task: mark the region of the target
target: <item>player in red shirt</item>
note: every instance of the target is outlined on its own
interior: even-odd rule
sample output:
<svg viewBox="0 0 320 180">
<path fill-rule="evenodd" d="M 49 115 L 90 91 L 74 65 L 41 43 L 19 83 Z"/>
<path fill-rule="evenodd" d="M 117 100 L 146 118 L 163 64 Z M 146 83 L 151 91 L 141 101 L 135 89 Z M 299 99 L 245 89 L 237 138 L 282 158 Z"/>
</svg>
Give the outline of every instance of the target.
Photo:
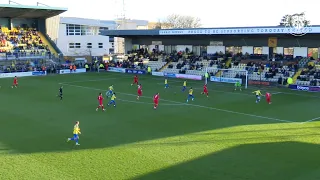
<svg viewBox="0 0 320 180">
<path fill-rule="evenodd" d="M 137 91 L 138 97 L 137 95 L 137 100 L 139 100 L 139 99 L 142 95 L 142 85 L 140 85 L 142 84 L 138 85 L 138 89 Z"/>
<path fill-rule="evenodd" d="M 207 85 L 206 83 L 203 87 L 203 92 L 200 94 L 203 94 L 207 96 L 208 98 L 208 92 Z"/>
<path fill-rule="evenodd" d="M 103 111 L 105 111 L 103 103 L 104 97 L 103 99 L 102 93 L 99 93 L 98 99 L 99 105 L 96 109 L 97 112 L 100 107 Z"/>
<path fill-rule="evenodd" d="M 135 74 L 133 84 L 131 84 L 131 86 L 135 84 L 138 85 L 138 76 L 136 75 Z"/>
<path fill-rule="evenodd" d="M 15 88 L 13 87 L 17 88 L 18 86 L 18 80 L 17 76 L 15 76 L 13 82 L 12 88 Z"/>
<path fill-rule="evenodd" d="M 268 104 L 271 104 L 271 94 L 267 92 L 266 95 L 266 100 Z"/>
<path fill-rule="evenodd" d="M 153 99 L 154 103 L 154 109 L 157 109 L 159 101 L 159 93 L 155 94 L 157 95 L 154 95 Z"/>
</svg>

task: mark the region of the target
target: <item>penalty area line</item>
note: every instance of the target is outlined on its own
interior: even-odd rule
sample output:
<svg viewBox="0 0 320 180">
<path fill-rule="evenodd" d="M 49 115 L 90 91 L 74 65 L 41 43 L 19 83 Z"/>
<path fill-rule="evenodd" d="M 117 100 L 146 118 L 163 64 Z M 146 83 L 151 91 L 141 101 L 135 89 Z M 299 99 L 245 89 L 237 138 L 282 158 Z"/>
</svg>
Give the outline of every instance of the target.
<svg viewBox="0 0 320 180">
<path fill-rule="evenodd" d="M 296 121 L 284 120 L 281 119 L 268 117 L 251 114 L 243 113 L 235 111 L 228 110 L 211 107 L 199 105 L 194 104 L 180 103 L 182 102 L 173 101 L 162 99 L 160 100 L 173 103 L 177 105 L 184 105 L 196 107 L 208 109 L 218 111 L 225 112 L 233 114 L 243 115 L 244 116 L 253 117 L 257 118 L 264 119 L 281 122 L 292 123 L 297 123 Z M 102 89 L 88 87 L 82 86 L 73 85 L 69 84 L 63 84 L 63 85 L 80 88 L 87 89 L 89 89 L 99 91 L 106 91 Z M 136 95 L 132 94 L 117 92 L 120 94 L 128 95 L 131 96 L 135 96 L 136 98 Z M 146 98 L 152 99 L 151 97 L 143 97 Z"/>
<path fill-rule="evenodd" d="M 244 91 L 240 91 L 244 93 L 240 93 L 239 91 L 237 92 L 232 91 L 234 92 L 223 91 L 214 89 L 208 89 L 211 90 L 213 92 L 227 93 L 228 94 L 235 95 L 239 95 L 246 96 L 255 97 L 255 95 L 251 93 L 250 94 L 246 93 Z M 170 88 L 170 86 L 173 87 L 181 87 L 183 86 L 172 85 L 169 85 L 169 90 Z M 281 94 L 283 93 L 280 92 L 274 92 L 276 93 L 271 93 L 272 95 Z M 193 89 L 200 90 L 204 89 L 202 88 L 196 88 L 198 87 L 194 88 L 193 86 Z M 159 85 L 163 85 L 164 87 L 164 84 L 162 83 L 157 83 Z"/>
</svg>

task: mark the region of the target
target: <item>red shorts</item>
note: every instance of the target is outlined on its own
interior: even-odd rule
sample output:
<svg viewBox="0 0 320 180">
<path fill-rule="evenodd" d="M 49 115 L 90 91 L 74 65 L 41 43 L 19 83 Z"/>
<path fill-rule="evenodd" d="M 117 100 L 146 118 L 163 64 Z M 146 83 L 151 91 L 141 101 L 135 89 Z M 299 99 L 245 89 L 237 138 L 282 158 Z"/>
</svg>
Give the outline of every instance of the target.
<svg viewBox="0 0 320 180">
<path fill-rule="evenodd" d="M 158 104 L 158 101 L 154 101 L 154 104 Z"/>
<path fill-rule="evenodd" d="M 266 98 L 266 101 L 269 101 L 267 102 L 271 101 L 271 98 Z"/>
<path fill-rule="evenodd" d="M 202 92 L 207 93 L 208 93 L 208 90 L 205 90 Z"/>
<path fill-rule="evenodd" d="M 101 102 L 99 102 L 99 106 L 103 106 L 103 103 Z"/>
<path fill-rule="evenodd" d="M 14 85 L 18 84 L 15 80 L 13 83 Z"/>
<path fill-rule="evenodd" d="M 142 96 L 142 92 L 138 92 L 138 96 Z"/>
<path fill-rule="evenodd" d="M 134 82 L 137 83 L 139 81 L 135 79 Z"/>
</svg>

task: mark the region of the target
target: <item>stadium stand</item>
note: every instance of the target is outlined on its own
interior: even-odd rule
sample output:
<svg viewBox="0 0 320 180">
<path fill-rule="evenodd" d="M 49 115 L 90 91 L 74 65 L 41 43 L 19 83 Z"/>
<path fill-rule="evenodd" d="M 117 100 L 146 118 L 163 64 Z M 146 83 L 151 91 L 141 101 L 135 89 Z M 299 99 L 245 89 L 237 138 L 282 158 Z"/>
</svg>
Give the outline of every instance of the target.
<svg viewBox="0 0 320 180">
<path fill-rule="evenodd" d="M 292 77 L 297 73 L 300 67 L 302 67 L 309 62 L 308 58 L 303 58 L 297 62 L 293 60 L 288 61 L 288 60 L 279 59 L 278 61 L 267 61 L 260 59 L 252 59 L 251 55 L 248 61 L 242 56 L 236 55 L 232 57 L 221 54 L 216 53 L 213 57 L 197 57 L 190 55 L 182 56 L 176 61 L 171 61 L 168 67 L 162 70 L 165 72 L 170 73 L 183 73 L 197 75 L 204 75 L 206 71 L 212 76 L 217 76 L 231 78 L 237 78 L 245 76 L 245 70 L 249 71 L 248 72 L 248 80 L 262 81 L 277 82 L 280 84 L 285 84 L 287 78 Z M 220 72 L 219 69 L 230 69 L 230 71 L 226 71 Z M 244 72 L 238 72 L 242 70 Z"/>
<path fill-rule="evenodd" d="M 225 56 L 217 53 L 212 55 L 202 56 L 196 56 L 191 53 L 182 52 L 178 52 L 176 53 L 171 55 L 169 63 L 167 67 L 161 70 L 164 72 L 171 73 L 193 74 L 196 75 L 203 75 L 208 67 L 208 73 L 218 73 L 216 72 L 218 71 L 213 69 L 222 68 L 226 68 L 225 66 L 228 59 L 229 58 Z"/>
<path fill-rule="evenodd" d="M 51 48 L 56 47 L 49 38 L 46 33 L 47 24 L 46 23 L 46 19 L 60 14 L 66 11 L 68 9 L 61 8 L 15 5 L 10 4 L 6 5 L 2 4 L 0 7 L 0 61 L 2 72 L 27 71 L 32 70 L 35 68 L 40 68 L 44 62 L 45 63 L 49 64 L 54 62 L 61 51 L 57 48 Z"/>
<path fill-rule="evenodd" d="M 319 61 L 305 59 L 303 62 L 299 62 L 299 64 L 303 65 L 304 69 L 302 70 L 300 75 L 297 78 L 297 82 L 296 80 L 297 85 L 313 86 L 317 86 L 320 85 L 320 68 Z"/>
<path fill-rule="evenodd" d="M 234 63 L 231 68 L 231 69 L 240 70 L 247 70 L 248 72 L 248 79 L 251 80 L 262 81 L 279 82 L 279 78 L 281 83 L 283 78 L 284 79 L 285 79 L 294 75 L 297 69 L 297 67 L 295 68 L 293 64 L 285 65 L 281 65 L 281 63 L 272 63 L 262 64 L 261 62 L 258 64 L 254 64 L 253 62 L 249 62 L 251 63 L 245 64 L 241 63 L 236 65 Z M 224 73 L 223 72 L 223 76 L 232 78 L 239 77 L 245 75 L 244 73 L 237 73 L 237 71 L 229 71 Z"/>
<path fill-rule="evenodd" d="M 141 68 L 145 68 L 149 67 L 153 70 L 151 71 L 158 71 L 164 67 L 167 63 L 166 58 L 167 60 L 169 56 L 167 55 L 163 52 L 158 52 L 152 51 L 150 52 L 146 49 L 139 49 L 134 51 L 133 51 L 129 54 L 128 54 L 126 59 L 124 60 L 132 63 L 130 64 L 135 64 L 139 66 L 141 70 Z"/>
</svg>

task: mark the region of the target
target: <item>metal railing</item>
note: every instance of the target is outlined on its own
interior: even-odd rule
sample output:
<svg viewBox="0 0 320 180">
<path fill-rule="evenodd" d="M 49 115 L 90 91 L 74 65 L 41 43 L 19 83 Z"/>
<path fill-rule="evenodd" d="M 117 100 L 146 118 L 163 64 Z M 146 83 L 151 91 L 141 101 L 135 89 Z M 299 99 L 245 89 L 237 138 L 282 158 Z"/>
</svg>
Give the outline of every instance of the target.
<svg viewBox="0 0 320 180">
<path fill-rule="evenodd" d="M 44 52 L 33 53 L 27 52 L 28 53 L 22 52 L 14 52 L 12 53 L 0 53 L 0 61 L 11 60 L 24 60 L 41 59 L 51 59 L 54 57 L 50 54 L 52 53 Z"/>
</svg>

